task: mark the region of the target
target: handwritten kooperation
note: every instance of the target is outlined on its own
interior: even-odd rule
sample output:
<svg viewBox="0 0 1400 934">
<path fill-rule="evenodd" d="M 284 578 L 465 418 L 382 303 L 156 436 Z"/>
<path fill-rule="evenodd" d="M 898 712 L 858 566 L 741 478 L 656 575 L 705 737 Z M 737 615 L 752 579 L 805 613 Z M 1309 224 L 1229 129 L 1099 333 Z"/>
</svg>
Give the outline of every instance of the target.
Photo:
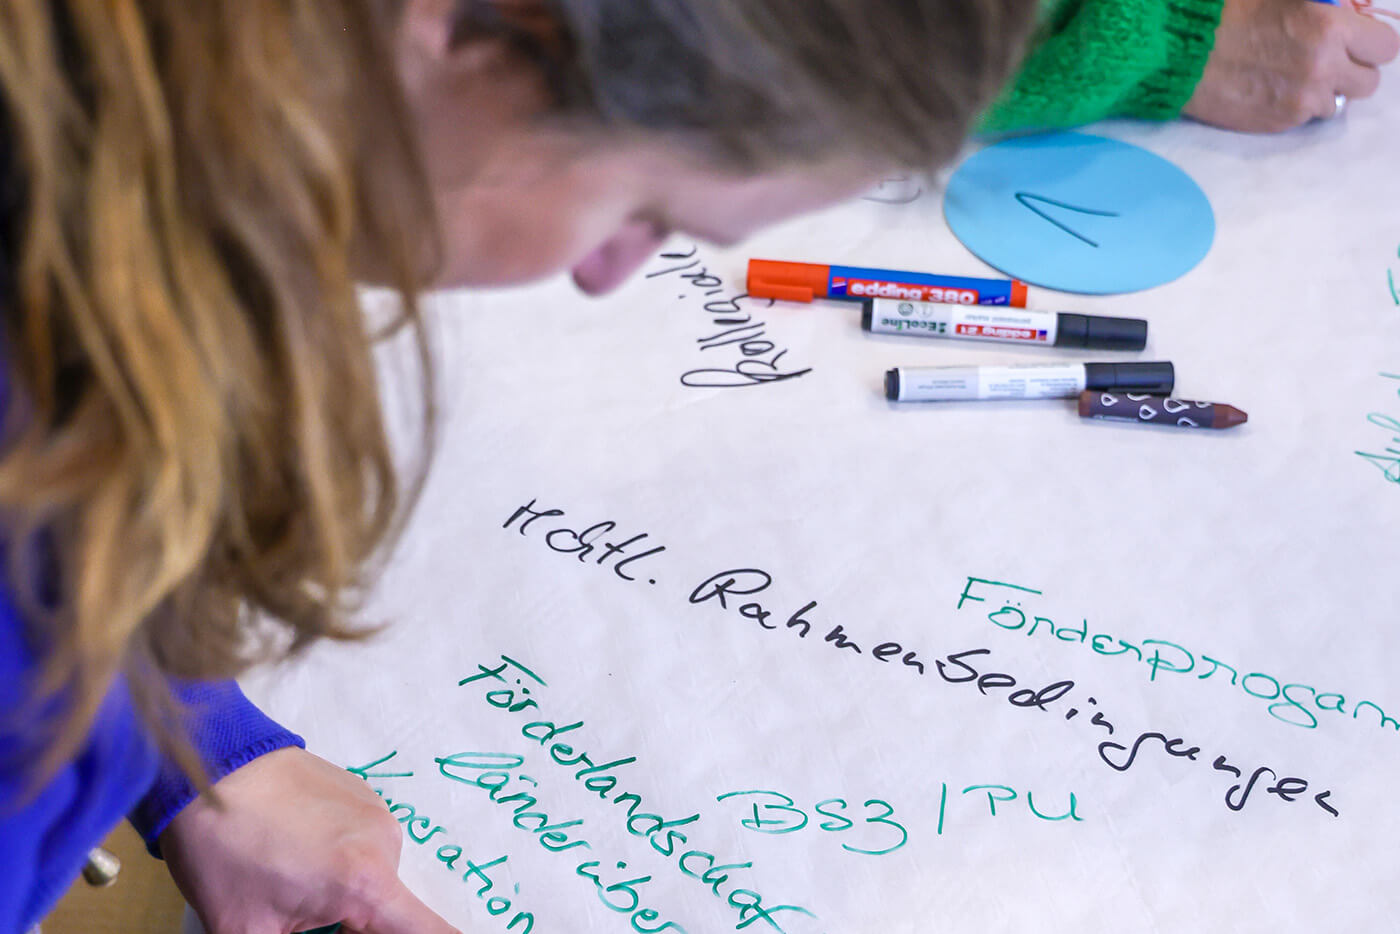
<svg viewBox="0 0 1400 934">
<path fill-rule="evenodd" d="M 401 781 L 416 776 L 414 771 L 373 771 L 381 766 L 392 764 L 399 768 L 397 749 L 364 765 L 346 767 L 348 771 L 370 783 L 375 793 L 383 799 L 390 812 L 403 827 L 407 839 L 418 847 L 433 848 L 428 845 L 438 837 L 435 856 L 439 864 L 454 875 L 460 873 L 462 883 L 469 888 L 493 918 L 501 919 L 505 930 L 529 934 L 535 927 L 535 912 L 515 905 L 520 898 L 519 885 L 511 889 L 503 885 L 497 890 L 501 874 L 509 860 L 508 853 L 480 861 L 467 857 L 457 835 L 403 798 L 396 787 Z M 386 781 L 393 781 L 392 794 L 386 793 Z M 550 833 L 556 833 L 558 828 L 541 826 Z M 548 846 L 541 836 L 541 844 Z"/>
</svg>

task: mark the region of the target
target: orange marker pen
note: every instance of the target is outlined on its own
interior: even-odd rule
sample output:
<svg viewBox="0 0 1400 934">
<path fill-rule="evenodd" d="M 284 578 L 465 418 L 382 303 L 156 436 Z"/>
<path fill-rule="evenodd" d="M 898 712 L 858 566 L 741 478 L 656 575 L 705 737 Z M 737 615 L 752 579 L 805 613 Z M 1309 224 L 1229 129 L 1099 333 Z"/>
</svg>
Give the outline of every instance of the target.
<svg viewBox="0 0 1400 934">
<path fill-rule="evenodd" d="M 884 298 L 966 305 L 1003 305 L 1026 307 L 1027 285 L 1018 280 L 959 277 L 858 267 L 787 262 L 753 259 L 748 266 L 747 290 L 750 295 L 762 298 L 809 302 L 816 298 L 862 301 L 874 298 Z"/>
</svg>

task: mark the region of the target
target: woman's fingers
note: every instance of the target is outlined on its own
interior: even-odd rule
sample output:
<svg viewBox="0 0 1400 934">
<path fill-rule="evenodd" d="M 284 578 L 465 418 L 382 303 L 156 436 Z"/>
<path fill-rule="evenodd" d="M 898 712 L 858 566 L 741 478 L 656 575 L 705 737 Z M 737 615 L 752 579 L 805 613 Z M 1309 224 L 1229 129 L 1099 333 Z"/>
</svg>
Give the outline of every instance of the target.
<svg viewBox="0 0 1400 934">
<path fill-rule="evenodd" d="M 1313 119 L 1333 117 L 1337 112 L 1337 94 L 1358 100 L 1374 95 L 1382 78 L 1377 66 L 1393 61 L 1400 52 L 1400 37 L 1390 25 L 1353 9 L 1300 0 L 1226 0 L 1214 46 L 1201 80 L 1183 113 L 1202 121 L 1226 128 L 1251 132 L 1283 131 Z"/>
<path fill-rule="evenodd" d="M 1379 66 L 1393 61 L 1400 53 L 1400 35 L 1389 24 L 1373 17 L 1350 11 L 1343 11 L 1347 22 L 1345 43 L 1348 55 L 1355 62 L 1362 65 Z"/>
<path fill-rule="evenodd" d="M 1372 96 L 1378 89 L 1381 79 L 1379 68 L 1349 62 L 1340 69 L 1336 80 L 1335 93 L 1341 93 L 1351 100 L 1358 100 Z"/>
<path fill-rule="evenodd" d="M 396 887 L 373 906 L 374 915 L 372 920 L 357 928 L 344 928 L 345 934 L 463 934 L 459 930 L 443 919 L 412 893 L 406 886 L 399 882 Z"/>
</svg>

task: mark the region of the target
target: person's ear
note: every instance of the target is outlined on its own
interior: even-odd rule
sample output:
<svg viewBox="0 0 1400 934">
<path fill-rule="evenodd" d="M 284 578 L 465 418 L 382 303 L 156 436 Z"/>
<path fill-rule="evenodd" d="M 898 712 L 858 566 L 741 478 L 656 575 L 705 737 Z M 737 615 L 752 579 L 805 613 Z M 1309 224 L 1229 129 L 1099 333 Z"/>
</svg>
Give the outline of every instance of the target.
<svg viewBox="0 0 1400 934">
<path fill-rule="evenodd" d="M 400 68 L 408 99 L 435 112 L 419 114 L 428 123 L 447 121 L 461 125 L 445 135 L 452 136 L 506 119 L 541 110 L 552 100 L 544 74 L 513 43 L 509 36 L 484 29 L 464 29 L 460 18 L 463 7 L 495 9 L 496 3 L 463 3 L 458 0 L 407 0 L 400 39 Z M 473 120 L 460 120 L 460 109 L 469 102 Z"/>
</svg>

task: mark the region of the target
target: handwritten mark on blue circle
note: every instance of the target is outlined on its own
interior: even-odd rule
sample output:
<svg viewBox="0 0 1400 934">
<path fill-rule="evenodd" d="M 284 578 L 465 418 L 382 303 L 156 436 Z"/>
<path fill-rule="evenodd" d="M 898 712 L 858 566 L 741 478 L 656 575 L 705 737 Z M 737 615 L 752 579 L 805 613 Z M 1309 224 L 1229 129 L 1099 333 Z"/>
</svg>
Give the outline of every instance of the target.
<svg viewBox="0 0 1400 934">
<path fill-rule="evenodd" d="M 1043 287 L 1075 293 L 1104 294 L 1138 291 L 1176 279 L 1202 261 L 1214 239 L 1214 215 L 1203 190 L 1183 171 L 1170 162 L 1140 147 L 1088 134 L 1061 132 L 1013 139 L 990 146 L 969 158 L 950 179 L 944 201 L 945 217 L 954 234 L 973 253 L 1003 273 Z"/>
</svg>

